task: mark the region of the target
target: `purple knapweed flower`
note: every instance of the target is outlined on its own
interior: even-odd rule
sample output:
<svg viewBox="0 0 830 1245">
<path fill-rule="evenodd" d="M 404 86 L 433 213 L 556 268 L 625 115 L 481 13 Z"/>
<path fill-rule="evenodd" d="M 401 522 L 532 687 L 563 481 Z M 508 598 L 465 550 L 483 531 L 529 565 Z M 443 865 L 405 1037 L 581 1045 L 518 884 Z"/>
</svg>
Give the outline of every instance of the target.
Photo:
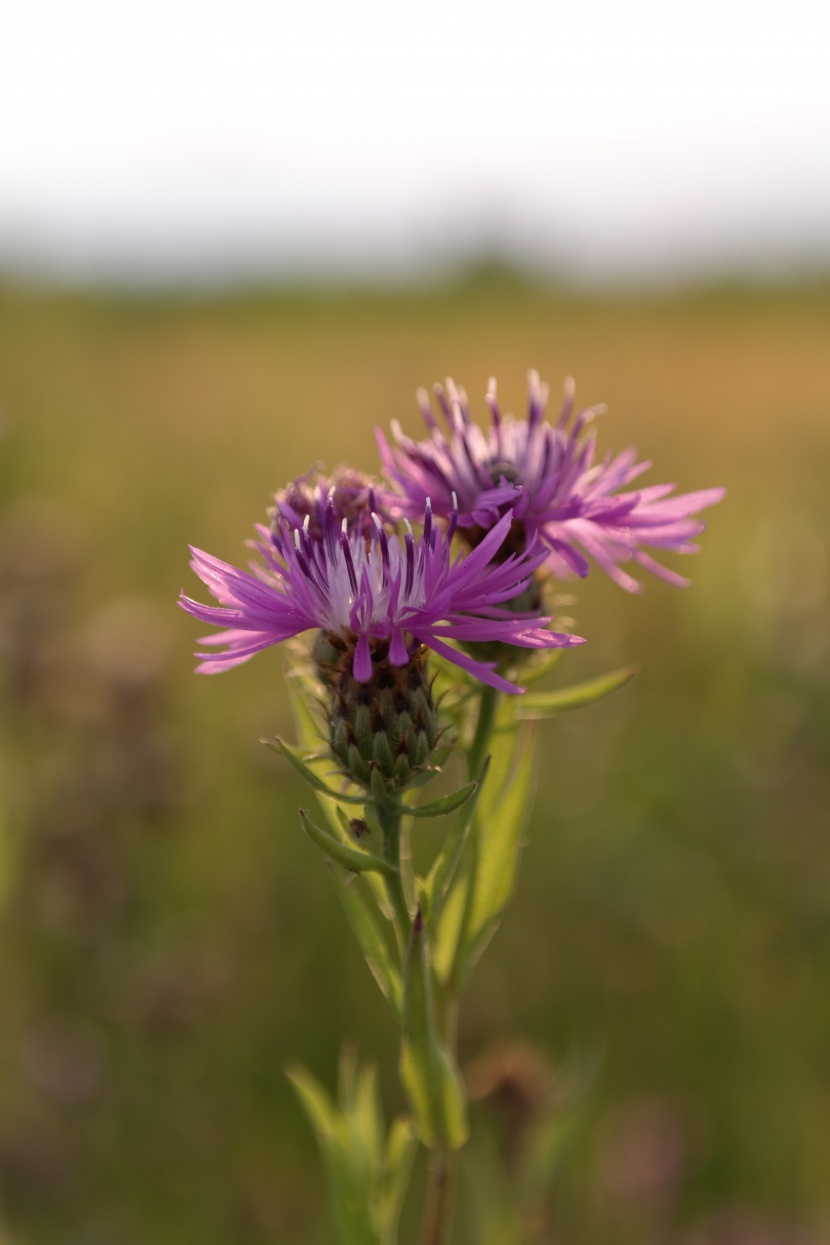
<svg viewBox="0 0 830 1245">
<path fill-rule="evenodd" d="M 287 485 L 275 494 L 273 507 L 268 511 L 272 533 L 279 542 L 280 522 L 285 521 L 290 529 L 306 526 L 306 531 L 312 540 L 322 541 L 332 510 L 339 525 L 345 517 L 349 531 L 358 530 L 367 537 L 372 529 L 372 513 L 377 513 L 385 523 L 389 523 L 392 517 L 378 499 L 371 478 L 351 467 L 340 466 L 329 476 L 325 476 L 315 467 Z"/>
<path fill-rule="evenodd" d="M 536 534 L 546 549 L 546 564 L 556 576 L 587 575 L 591 559 L 625 589 L 639 593 L 643 586 L 622 569 L 629 559 L 675 586 L 688 586 L 689 580 L 660 565 L 645 547 L 685 554 L 698 551 L 692 540 L 705 528 L 697 513 L 722 499 L 725 489 L 714 488 L 673 496 L 674 484 L 653 485 L 632 491 L 626 488 L 652 465 L 639 461 L 633 447 L 595 462 L 595 436 L 587 427 L 600 408 L 589 408 L 574 415 L 573 381 L 566 382 L 564 403 L 556 426 L 544 420 L 548 391 L 534 371 L 529 373 L 529 416 L 524 421 L 500 414 L 494 378 L 489 383 L 486 398 L 493 421 L 487 431 L 472 423 L 466 393 L 449 379 L 445 389 L 435 385 L 436 396 L 449 431 L 440 428 L 424 389 L 417 392 L 421 411 L 431 437 L 418 442 L 405 436 L 396 420 L 391 424 L 396 445 L 391 447 L 380 430 L 377 434 L 383 465 L 394 490 L 384 498 L 393 511 L 410 517 L 420 514 L 429 496 L 436 515 L 448 520 L 457 500 L 459 532 L 474 546 L 511 510 L 515 529 L 505 548 L 520 549 Z"/>
<path fill-rule="evenodd" d="M 259 650 L 314 628 L 350 653 L 353 679 L 366 684 L 373 676 L 373 657 L 403 668 L 424 645 L 491 686 L 507 693 L 521 690 L 496 672 L 494 662 L 482 662 L 446 643 L 449 637 L 461 643 L 499 642 L 533 649 L 565 647 L 583 643 L 579 637 L 547 631 L 543 625 L 551 620 L 531 613 L 512 613 L 497 607 L 523 593 L 547 552 L 532 540 L 524 550 L 494 562 L 514 519 L 508 510 L 473 550 L 450 559 L 450 545 L 455 524 L 451 511 L 446 534 L 437 529 L 427 500 L 421 537 L 415 538 L 408 523 L 403 539 L 388 533 L 375 513 L 369 539 L 336 519 L 333 504 L 328 506 L 322 540 L 311 539 L 309 518 L 293 530 L 283 518 L 276 537 L 261 527 L 258 546 L 265 562 L 247 573 L 193 548 L 191 566 L 221 605 L 209 607 L 182 595 L 180 605 L 200 620 L 227 628 L 200 641 L 202 645 L 222 647 L 222 652 L 199 652 L 201 672 L 219 672 L 245 662 Z"/>
</svg>

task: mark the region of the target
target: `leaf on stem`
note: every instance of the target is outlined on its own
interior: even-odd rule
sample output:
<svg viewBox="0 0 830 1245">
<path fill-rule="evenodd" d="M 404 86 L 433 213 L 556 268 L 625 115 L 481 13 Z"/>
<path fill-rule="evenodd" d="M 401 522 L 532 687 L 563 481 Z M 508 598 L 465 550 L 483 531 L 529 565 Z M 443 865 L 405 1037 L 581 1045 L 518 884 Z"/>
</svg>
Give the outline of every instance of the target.
<svg viewBox="0 0 830 1245">
<path fill-rule="evenodd" d="M 263 739 L 261 742 L 272 751 L 280 753 L 312 789 L 338 802 L 355 803 L 361 804 L 365 802 L 365 797 L 336 792 L 329 787 L 299 755 L 278 737 L 271 741 Z"/>
<path fill-rule="evenodd" d="M 524 723 L 513 733 L 511 763 L 500 791 L 493 782 L 483 793 L 476 813 L 477 853 L 472 900 L 462 950 L 462 976 L 466 976 L 491 936 L 515 886 L 524 834 L 531 810 L 535 731 L 532 723 Z"/>
<path fill-rule="evenodd" d="M 515 885 L 523 833 L 529 813 L 534 753 L 534 722 L 516 722 L 517 706 L 513 697 L 503 697 L 498 707 L 491 743 L 490 771 L 477 802 L 471 830 L 467 835 L 460 866 L 441 910 L 436 949 L 436 971 L 443 981 L 450 982 L 454 991 L 459 990 L 495 929 Z"/>
<path fill-rule="evenodd" d="M 526 693 L 518 707 L 518 713 L 521 718 L 544 718 L 555 714 L 589 705 L 606 697 L 625 685 L 638 673 L 638 666 L 630 666 L 562 689 L 544 692 Z"/>
<path fill-rule="evenodd" d="M 305 810 L 300 809 L 299 813 L 303 829 L 307 835 L 324 854 L 352 873 L 378 872 L 390 877 L 396 872 L 390 863 L 361 849 L 349 847 L 329 833 L 316 825 Z"/>
<path fill-rule="evenodd" d="M 567 649 L 561 648 L 556 648 L 543 653 L 537 651 L 529 661 L 523 662 L 517 677 L 522 686 L 526 687 L 542 678 L 547 674 L 558 664 Z"/>
<path fill-rule="evenodd" d="M 378 917 L 374 896 L 364 888 L 364 878 L 359 878 L 352 874 L 345 876 L 335 867 L 331 867 L 331 873 L 348 921 L 364 955 L 370 971 L 399 1019 L 402 1013 L 402 984 L 401 973 L 392 956 L 388 942 Z"/>
<path fill-rule="evenodd" d="M 418 1144 L 410 1119 L 399 1116 L 393 1123 L 389 1133 L 386 1154 L 386 1168 L 387 1176 L 382 1205 L 382 1221 L 384 1233 L 384 1245 L 394 1245 L 397 1239 L 397 1227 L 410 1178 L 413 1163 Z"/>
<path fill-rule="evenodd" d="M 481 790 L 487 777 L 491 758 L 487 757 L 484 763 L 470 801 L 463 807 L 463 811 L 447 836 L 440 852 L 435 859 L 423 886 L 429 912 L 432 918 L 437 920 L 462 856 Z"/>
<path fill-rule="evenodd" d="M 338 1099 L 336 1103 L 308 1070 L 300 1066 L 290 1068 L 287 1074 L 316 1133 L 328 1176 L 337 1238 L 343 1245 L 395 1245 L 397 1222 L 411 1169 L 415 1140 L 407 1121 L 396 1119 L 387 1138 L 378 1092 L 376 1071 L 373 1066 L 359 1066 L 354 1049 L 346 1048 L 341 1055 Z"/>
<path fill-rule="evenodd" d="M 468 801 L 477 789 L 478 783 L 472 782 L 457 791 L 438 800 L 419 807 L 402 806 L 404 811 L 409 815 L 419 818 L 428 818 L 444 816 L 455 811 Z"/>
<path fill-rule="evenodd" d="M 330 1096 L 321 1084 L 307 1069 L 300 1065 L 295 1065 L 286 1070 L 286 1074 L 297 1092 L 311 1125 L 323 1142 L 334 1137 L 337 1126 L 337 1110 Z"/>
</svg>

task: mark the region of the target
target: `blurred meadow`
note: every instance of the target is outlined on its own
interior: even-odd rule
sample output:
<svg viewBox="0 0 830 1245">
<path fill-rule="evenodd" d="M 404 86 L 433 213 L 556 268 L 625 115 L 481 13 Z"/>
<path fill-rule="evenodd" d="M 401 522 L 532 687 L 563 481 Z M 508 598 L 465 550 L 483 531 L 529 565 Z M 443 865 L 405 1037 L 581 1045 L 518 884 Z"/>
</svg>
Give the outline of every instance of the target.
<svg viewBox="0 0 830 1245">
<path fill-rule="evenodd" d="M 540 784 L 517 896 L 474 979 L 462 1016 L 461 1057 L 479 1098 L 458 1213 L 459 1245 L 818 1245 L 830 1238 L 830 284 L 579 294 L 485 267 L 453 282 L 371 291 L 292 290 L 180 297 L 76 292 L 8 283 L 0 289 L 0 732 L 0 977 L 0 1237 L 6 1245 L 245 1245 L 329 1242 L 316 1146 L 283 1071 L 298 1058 L 332 1086 L 342 1034 L 378 1063 L 387 1112 L 400 1110 L 394 1023 L 351 938 L 329 879 L 297 823 L 307 793 L 258 739 L 292 732 L 277 649 L 218 679 L 192 677 L 196 623 L 175 608 L 178 590 L 202 591 L 186 565 L 188 542 L 235 562 L 274 490 L 318 461 L 376 470 L 373 428 L 395 419 L 420 434 L 414 388 L 453 375 L 482 416 L 487 377 L 497 375 L 503 409 L 523 413 L 528 367 L 550 381 L 555 410 L 562 378 L 572 373 L 582 404 L 608 403 L 599 425 L 603 450 L 634 444 L 656 464 L 646 482 L 676 481 L 682 491 L 725 484 L 683 592 L 650 578 L 642 596 L 628 596 L 597 573 L 564 589 L 563 609 L 589 643 L 562 659 L 550 684 L 573 682 L 633 661 L 642 673 L 610 700 L 545 725 Z M 512 1157 L 544 1116 L 546 1157 L 517 1238 L 502 1221 Z M 403 1245 L 413 1241 L 414 1212 L 404 1217 Z M 437 843 L 440 821 L 417 833 Z"/>
</svg>

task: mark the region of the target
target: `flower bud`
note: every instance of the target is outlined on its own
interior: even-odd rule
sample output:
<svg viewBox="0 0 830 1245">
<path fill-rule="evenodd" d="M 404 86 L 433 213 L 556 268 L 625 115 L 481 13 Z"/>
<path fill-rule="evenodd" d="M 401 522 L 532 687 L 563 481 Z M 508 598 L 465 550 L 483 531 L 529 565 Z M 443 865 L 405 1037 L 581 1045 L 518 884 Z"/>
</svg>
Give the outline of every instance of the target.
<svg viewBox="0 0 830 1245">
<path fill-rule="evenodd" d="M 389 641 L 375 641 L 372 650 L 372 677 L 366 682 L 357 681 L 352 674 L 354 643 L 338 635 L 321 632 L 317 637 L 314 653 L 320 675 L 332 692 L 328 712 L 329 745 L 345 775 L 358 785 L 370 788 L 373 772 L 377 772 L 389 788 L 403 788 L 426 766 L 439 738 L 440 728 L 426 669 L 426 648 L 421 646 L 402 667 L 394 665 L 389 661 Z"/>
</svg>

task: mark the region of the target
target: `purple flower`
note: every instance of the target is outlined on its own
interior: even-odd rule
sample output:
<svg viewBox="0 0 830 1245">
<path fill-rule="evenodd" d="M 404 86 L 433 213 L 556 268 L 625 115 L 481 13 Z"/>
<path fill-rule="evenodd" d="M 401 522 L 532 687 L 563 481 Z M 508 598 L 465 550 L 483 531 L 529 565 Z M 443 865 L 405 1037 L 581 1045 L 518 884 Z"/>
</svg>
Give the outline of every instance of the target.
<svg viewBox="0 0 830 1245">
<path fill-rule="evenodd" d="M 421 513 L 428 496 L 437 515 L 447 520 L 456 508 L 458 529 L 474 547 L 510 509 L 515 529 L 509 547 L 520 548 L 537 534 L 546 550 L 546 564 L 558 576 L 587 575 L 590 558 L 628 591 L 639 592 L 643 587 L 620 566 L 630 560 L 672 584 L 686 587 L 690 581 L 659 564 L 644 547 L 681 553 L 697 552 L 693 540 L 706 526 L 697 516 L 701 510 L 721 500 L 726 490 L 715 488 L 673 496 L 674 484 L 654 485 L 635 490 L 626 488 L 652 465 L 638 461 L 633 447 L 595 462 L 595 434 L 587 429 L 598 410 L 589 408 L 574 415 L 573 382 L 567 382 L 562 411 L 555 427 L 543 419 L 549 391 L 534 371 L 529 373 L 529 418 L 522 420 L 500 414 L 494 378 L 490 380 L 486 397 L 493 423 L 486 431 L 471 422 L 466 393 L 448 379 L 446 389 L 436 385 L 435 393 L 449 431 L 440 428 L 424 389 L 417 396 L 431 437 L 420 443 L 405 436 L 396 421 L 391 425 L 396 444 L 392 448 L 379 430 L 377 435 L 383 464 L 395 490 L 385 497 L 393 511 L 410 517 Z"/>
<path fill-rule="evenodd" d="M 358 530 L 365 536 L 369 535 L 373 527 L 371 515 L 376 512 L 384 522 L 389 522 L 390 515 L 376 497 L 370 477 L 350 467 L 340 466 L 328 477 L 322 475 L 316 466 L 275 494 L 274 505 L 267 513 L 272 520 L 271 531 L 279 542 L 280 521 L 284 520 L 290 528 L 301 527 L 309 520 L 306 531 L 313 540 L 323 540 L 328 520 L 328 512 L 332 507 L 338 524 L 345 518 L 349 531 Z"/>
<path fill-rule="evenodd" d="M 322 540 L 310 536 L 310 518 L 293 530 L 283 518 L 276 538 L 260 526 L 258 548 L 265 562 L 247 573 L 193 548 L 191 566 L 221 605 L 209 607 L 182 595 L 180 605 L 200 620 L 226 628 L 199 641 L 206 646 L 221 646 L 223 651 L 200 653 L 200 672 L 218 672 L 245 662 L 256 652 L 309 629 L 317 629 L 345 644 L 352 654 L 352 675 L 362 684 L 371 680 L 374 654 L 401 668 L 425 645 L 496 689 L 509 692 L 521 690 L 494 671 L 495 662 L 481 662 L 445 643 L 450 638 L 462 643 L 496 641 L 527 648 L 565 647 L 582 643 L 581 638 L 545 630 L 548 618 L 498 609 L 499 605 L 523 593 L 547 553 L 532 540 L 524 551 L 494 562 L 514 519 L 508 510 L 474 549 L 451 560 L 450 547 L 454 525 L 452 514 L 447 534 L 437 530 L 427 501 L 422 535 L 416 540 L 408 524 L 403 539 L 388 534 L 377 515 L 372 515 L 371 535 L 367 540 L 358 529 L 350 532 L 345 518 L 338 524 L 332 503 L 327 508 Z"/>
</svg>

